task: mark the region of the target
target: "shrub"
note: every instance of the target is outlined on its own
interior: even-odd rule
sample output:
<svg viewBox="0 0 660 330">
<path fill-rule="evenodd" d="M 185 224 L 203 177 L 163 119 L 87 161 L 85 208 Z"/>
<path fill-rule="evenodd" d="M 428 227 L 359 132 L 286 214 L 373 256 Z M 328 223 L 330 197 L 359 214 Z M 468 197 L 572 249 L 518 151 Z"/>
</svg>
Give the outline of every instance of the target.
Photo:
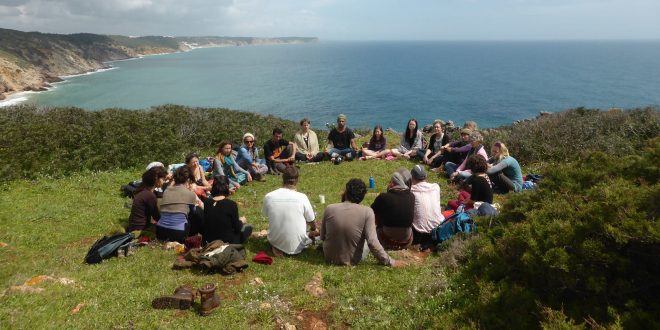
<svg viewBox="0 0 660 330">
<path fill-rule="evenodd" d="M 185 154 L 193 151 L 213 153 L 218 143 L 225 139 L 239 144 L 245 131 L 255 134 L 261 145 L 271 136 L 272 128 L 278 126 L 283 128 L 287 136 L 292 138 L 298 127 L 296 123 L 275 117 L 223 109 L 201 109 L 170 105 L 165 105 L 146 110 L 133 110 L 111 109 L 100 111 L 87 111 L 77 108 L 38 108 L 34 106 L 21 106 L 5 108 L 0 113 L 0 161 L 0 181 L 21 178 L 33 178 L 40 175 L 64 175 L 83 170 L 104 170 L 142 166 L 154 160 L 159 160 L 165 163 L 182 162 Z"/>
<path fill-rule="evenodd" d="M 496 219 L 501 225 L 482 233 L 471 245 L 465 265 L 455 278 L 468 289 L 458 292 L 462 297 L 461 316 L 465 322 L 473 321 L 491 328 L 522 328 L 539 327 L 545 310 L 560 310 L 573 320 L 604 324 L 621 324 L 626 328 L 660 328 L 660 303 L 657 299 L 660 294 L 660 226 L 658 219 L 660 193 L 657 164 L 660 164 L 660 139 L 656 139 L 642 156 L 617 157 L 598 152 L 575 164 L 568 164 L 549 168 L 540 190 L 515 194 L 505 203 L 503 213 Z"/>
<path fill-rule="evenodd" d="M 562 162 L 578 160 L 595 151 L 599 151 L 621 157 L 628 155 L 640 154 L 646 141 L 657 136 L 660 131 L 660 111 L 654 108 L 639 109 L 622 111 L 618 110 L 603 111 L 590 109 L 579 108 L 562 112 L 545 115 L 532 120 L 528 120 L 509 126 L 486 130 L 485 139 L 485 144 L 490 147 L 493 142 L 500 140 L 508 146 L 512 156 L 522 163 L 545 162 L 558 161 Z"/>
</svg>

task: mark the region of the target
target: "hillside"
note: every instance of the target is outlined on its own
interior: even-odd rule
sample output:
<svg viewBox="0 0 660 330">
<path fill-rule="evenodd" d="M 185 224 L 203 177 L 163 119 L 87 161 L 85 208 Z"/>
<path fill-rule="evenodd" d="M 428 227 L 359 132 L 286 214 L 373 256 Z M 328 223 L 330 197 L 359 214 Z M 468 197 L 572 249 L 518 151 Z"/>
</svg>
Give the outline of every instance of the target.
<svg viewBox="0 0 660 330">
<path fill-rule="evenodd" d="M 8 93 L 23 91 L 43 91 L 50 83 L 60 81 L 59 76 L 78 74 L 96 70 L 107 66 L 104 62 L 136 57 L 144 55 L 185 51 L 200 47 L 211 47 L 316 42 L 318 38 L 300 38 L 296 37 L 276 38 L 228 37 L 174 37 L 152 36 L 137 37 L 98 35 L 85 33 L 64 35 L 33 32 L 24 32 L 0 28 L 0 100 L 5 98 Z"/>
</svg>

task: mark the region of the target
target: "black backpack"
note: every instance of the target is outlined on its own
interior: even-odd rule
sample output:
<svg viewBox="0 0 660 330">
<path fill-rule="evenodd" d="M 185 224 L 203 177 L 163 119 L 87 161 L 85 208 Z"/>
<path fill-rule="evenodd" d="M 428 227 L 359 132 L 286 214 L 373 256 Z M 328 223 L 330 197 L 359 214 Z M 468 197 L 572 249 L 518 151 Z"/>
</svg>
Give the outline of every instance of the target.
<svg viewBox="0 0 660 330">
<path fill-rule="evenodd" d="M 120 190 L 123 195 L 123 196 L 133 198 L 135 190 L 140 186 L 141 182 L 141 180 L 138 180 L 130 182 L 126 185 L 121 185 Z"/>
<path fill-rule="evenodd" d="M 129 244 L 134 238 L 133 233 L 126 233 L 124 234 L 119 234 L 108 237 L 109 236 L 105 236 L 95 242 L 88 252 L 85 258 L 85 262 L 89 264 L 100 263 L 104 259 L 106 259 L 116 254 L 118 249 L 123 246 Z"/>
</svg>

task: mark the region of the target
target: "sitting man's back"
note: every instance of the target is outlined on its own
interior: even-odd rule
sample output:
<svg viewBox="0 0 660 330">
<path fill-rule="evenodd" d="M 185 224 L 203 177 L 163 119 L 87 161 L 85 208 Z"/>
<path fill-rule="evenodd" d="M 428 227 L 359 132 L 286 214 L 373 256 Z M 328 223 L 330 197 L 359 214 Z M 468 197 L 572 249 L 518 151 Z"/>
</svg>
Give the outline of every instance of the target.
<svg viewBox="0 0 660 330">
<path fill-rule="evenodd" d="M 329 263 L 341 265 L 355 265 L 365 258 L 370 250 L 381 264 L 393 266 L 395 262 L 384 250 L 377 238 L 374 213 L 371 208 L 359 204 L 366 193 L 366 187 L 362 180 L 356 179 L 350 179 L 346 185 L 346 189 L 342 197 L 342 203 L 332 204 L 326 208 L 321 228 L 321 240 L 323 240 L 323 249 L 325 260 Z M 369 249 L 365 247 L 366 242 Z"/>
<path fill-rule="evenodd" d="M 315 217 L 313 209 L 307 196 L 294 190 L 298 180 L 298 170 L 294 167 L 287 167 L 283 172 L 283 187 L 269 193 L 265 196 L 262 211 L 269 221 L 269 227 L 268 240 L 272 247 L 274 255 L 289 254 L 298 254 L 307 246 L 312 243 L 306 232 L 306 224 L 310 223 L 311 229 L 315 231 L 316 227 L 314 221 Z"/>
</svg>

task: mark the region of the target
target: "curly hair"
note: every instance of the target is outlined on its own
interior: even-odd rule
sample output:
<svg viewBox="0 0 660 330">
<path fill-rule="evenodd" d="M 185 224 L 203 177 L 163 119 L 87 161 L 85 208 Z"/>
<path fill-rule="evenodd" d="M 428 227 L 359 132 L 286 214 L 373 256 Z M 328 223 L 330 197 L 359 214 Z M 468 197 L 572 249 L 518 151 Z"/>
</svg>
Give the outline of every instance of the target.
<svg viewBox="0 0 660 330">
<path fill-rule="evenodd" d="M 361 179 L 353 178 L 346 183 L 344 195 L 345 199 L 353 203 L 359 204 L 364 198 L 366 194 L 367 190 L 366 185 Z"/>
<path fill-rule="evenodd" d="M 471 155 L 467 160 L 466 164 L 466 168 L 471 170 L 473 174 L 475 174 L 486 173 L 486 172 L 488 168 L 487 162 L 482 156 L 478 155 Z"/>
</svg>

